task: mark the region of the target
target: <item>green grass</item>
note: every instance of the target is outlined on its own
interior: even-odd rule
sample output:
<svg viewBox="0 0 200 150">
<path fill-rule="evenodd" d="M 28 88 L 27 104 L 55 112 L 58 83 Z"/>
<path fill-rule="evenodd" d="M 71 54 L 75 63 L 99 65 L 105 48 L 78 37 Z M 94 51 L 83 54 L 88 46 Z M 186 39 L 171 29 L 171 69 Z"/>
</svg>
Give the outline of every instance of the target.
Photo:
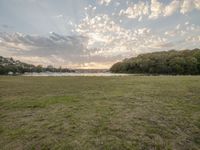
<svg viewBox="0 0 200 150">
<path fill-rule="evenodd" d="M 92 150 L 96 149 L 103 150 L 143 149 L 162 150 L 168 150 L 172 149 L 183 150 L 196 150 L 200 149 L 200 76 L 137 76 L 115 77 L 22 77 L 0 77 L 0 149 L 15 149 L 19 150 L 24 149 L 75 149 Z"/>
</svg>

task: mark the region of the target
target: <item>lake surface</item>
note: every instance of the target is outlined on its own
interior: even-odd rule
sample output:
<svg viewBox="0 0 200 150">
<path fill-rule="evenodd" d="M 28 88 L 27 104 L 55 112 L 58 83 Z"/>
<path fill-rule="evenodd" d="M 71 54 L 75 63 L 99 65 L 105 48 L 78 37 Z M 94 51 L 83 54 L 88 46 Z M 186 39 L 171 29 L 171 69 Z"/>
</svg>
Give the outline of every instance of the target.
<svg viewBox="0 0 200 150">
<path fill-rule="evenodd" d="M 50 72 L 47 72 L 43 73 L 26 73 L 21 76 L 127 76 L 131 74 L 123 74 L 111 73 L 107 72 L 109 73 L 54 73 L 56 72 L 52 73 Z"/>
</svg>

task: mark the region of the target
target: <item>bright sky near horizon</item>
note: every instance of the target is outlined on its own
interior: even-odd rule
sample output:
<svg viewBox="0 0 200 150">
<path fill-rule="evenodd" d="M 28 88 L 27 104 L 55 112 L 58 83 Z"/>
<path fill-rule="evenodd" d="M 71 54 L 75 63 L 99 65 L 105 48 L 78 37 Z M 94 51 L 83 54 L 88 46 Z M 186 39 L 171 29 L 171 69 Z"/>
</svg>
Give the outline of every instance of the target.
<svg viewBox="0 0 200 150">
<path fill-rule="evenodd" d="M 74 68 L 108 68 L 114 63 L 125 58 L 135 56 L 142 53 L 166 50 L 175 49 L 191 49 L 200 47 L 200 0 L 55 0 L 0 0 L 0 56 L 11 57 L 29 63 L 36 64 L 60 66 Z"/>
</svg>

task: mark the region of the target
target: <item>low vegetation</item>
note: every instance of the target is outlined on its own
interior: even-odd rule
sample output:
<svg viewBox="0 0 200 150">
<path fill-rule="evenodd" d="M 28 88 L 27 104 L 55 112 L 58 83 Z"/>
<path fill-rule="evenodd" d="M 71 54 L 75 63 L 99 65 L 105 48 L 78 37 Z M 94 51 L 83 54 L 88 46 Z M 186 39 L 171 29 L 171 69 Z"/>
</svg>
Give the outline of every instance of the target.
<svg viewBox="0 0 200 150">
<path fill-rule="evenodd" d="M 132 73 L 153 74 L 163 74 L 184 75 L 193 75 L 200 74 L 200 49 L 194 49 L 194 50 L 174 51 L 176 50 L 167 51 L 142 54 L 136 57 L 124 60 L 115 64 L 111 67 L 110 71 L 114 73 Z"/>
<path fill-rule="evenodd" d="M 124 149 L 137 150 L 143 150 L 147 149 L 158 150 L 200 150 L 200 76 L 136 76 L 114 77 L 25 77 L 21 76 L 11 77 L 0 77 L 0 78 L 0 149 L 28 149 L 75 149 L 90 150 L 97 149 L 120 150 Z"/>
</svg>

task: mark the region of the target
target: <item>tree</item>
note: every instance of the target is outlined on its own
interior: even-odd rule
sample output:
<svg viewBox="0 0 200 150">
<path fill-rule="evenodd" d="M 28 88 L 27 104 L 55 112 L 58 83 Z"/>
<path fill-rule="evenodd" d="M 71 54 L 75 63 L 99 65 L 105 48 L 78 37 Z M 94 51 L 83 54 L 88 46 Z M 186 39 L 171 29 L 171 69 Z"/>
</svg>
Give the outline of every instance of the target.
<svg viewBox="0 0 200 150">
<path fill-rule="evenodd" d="M 41 71 L 42 73 L 43 69 L 42 65 L 38 65 L 37 67 L 36 65 L 36 72 L 40 73 Z"/>
<path fill-rule="evenodd" d="M 184 72 L 185 60 L 185 59 L 180 57 L 176 57 L 172 59 L 169 61 L 169 64 L 171 71 L 172 74 L 184 74 L 185 70 Z"/>
<path fill-rule="evenodd" d="M 200 74 L 200 49 L 195 49 L 193 50 L 176 51 L 174 50 L 168 51 L 158 52 L 143 54 L 139 55 L 139 56 L 128 59 L 124 59 L 124 61 L 115 64 L 110 68 L 111 72 L 122 73 L 136 73 L 165 74 Z"/>
<path fill-rule="evenodd" d="M 196 58 L 194 57 L 188 56 L 190 57 L 186 57 L 185 60 L 186 61 L 185 66 L 185 74 L 197 74 L 198 72 L 198 65 L 197 67 L 198 63 L 198 62 Z"/>
</svg>

